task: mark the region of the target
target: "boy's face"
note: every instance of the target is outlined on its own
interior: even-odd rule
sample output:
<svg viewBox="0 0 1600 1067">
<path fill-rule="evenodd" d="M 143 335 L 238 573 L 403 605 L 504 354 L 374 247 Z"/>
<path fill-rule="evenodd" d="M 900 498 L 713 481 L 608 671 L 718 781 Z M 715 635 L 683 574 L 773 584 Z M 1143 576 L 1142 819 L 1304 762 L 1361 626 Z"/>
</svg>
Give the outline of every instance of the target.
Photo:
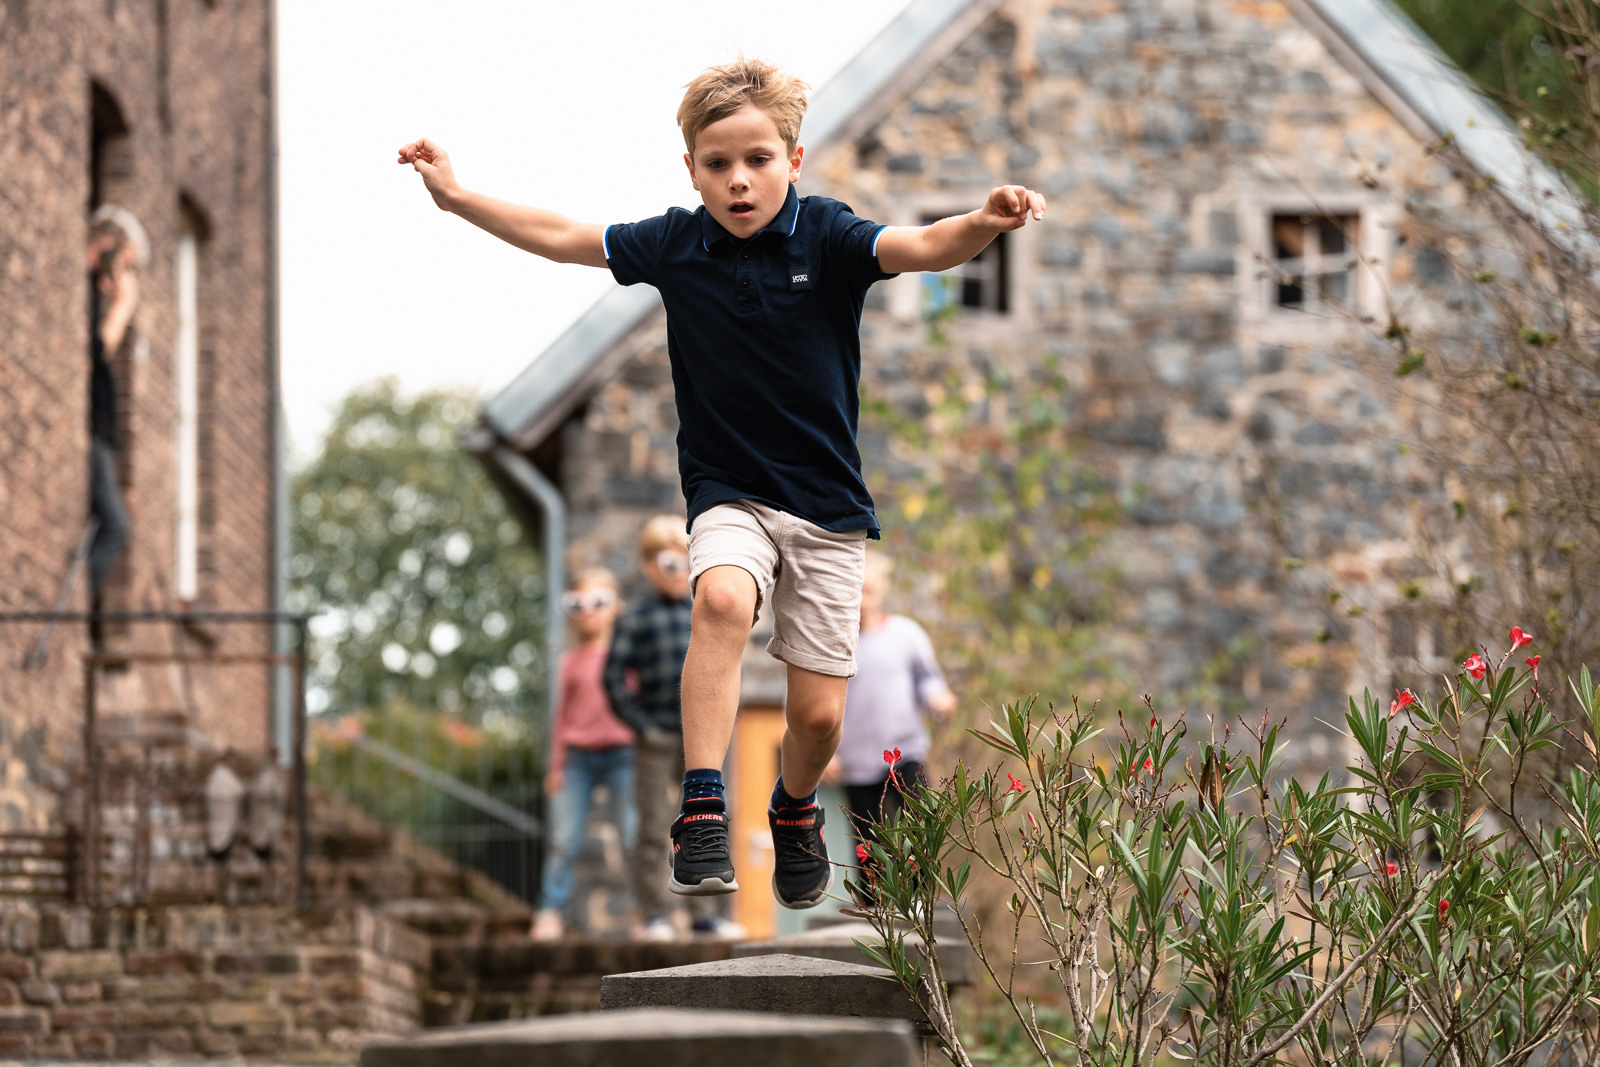
<svg viewBox="0 0 1600 1067">
<path fill-rule="evenodd" d="M 804 149 L 797 145 L 791 154 L 771 117 L 749 103 L 739 111 L 706 127 L 699 133 L 693 153 L 684 154 L 693 185 L 713 218 L 737 239 L 749 238 L 771 222 L 784 205 L 788 185 L 798 180 Z"/>
<path fill-rule="evenodd" d="M 644 561 L 642 569 L 646 577 L 659 592 L 668 597 L 681 600 L 689 596 L 689 558 L 686 550 L 679 547 L 671 547 L 660 550 L 654 557 Z"/>
</svg>

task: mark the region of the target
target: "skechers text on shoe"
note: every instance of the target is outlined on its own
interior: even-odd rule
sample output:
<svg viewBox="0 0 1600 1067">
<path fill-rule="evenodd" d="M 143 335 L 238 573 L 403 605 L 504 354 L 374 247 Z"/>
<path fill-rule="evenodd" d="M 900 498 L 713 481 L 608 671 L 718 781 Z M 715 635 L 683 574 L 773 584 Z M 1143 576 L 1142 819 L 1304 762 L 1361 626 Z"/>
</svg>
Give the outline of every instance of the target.
<svg viewBox="0 0 1600 1067">
<path fill-rule="evenodd" d="M 775 897 L 784 907 L 797 910 L 815 907 L 821 902 L 832 882 L 832 870 L 822 832 L 825 811 L 814 803 L 804 807 L 772 809 L 768 812 L 775 852 L 775 866 L 772 883 Z"/>
<path fill-rule="evenodd" d="M 721 803 L 690 800 L 685 803 L 684 810 L 671 826 L 672 852 L 672 874 L 668 887 L 674 894 L 694 896 L 727 894 L 738 890 L 729 850 L 728 816 Z"/>
</svg>

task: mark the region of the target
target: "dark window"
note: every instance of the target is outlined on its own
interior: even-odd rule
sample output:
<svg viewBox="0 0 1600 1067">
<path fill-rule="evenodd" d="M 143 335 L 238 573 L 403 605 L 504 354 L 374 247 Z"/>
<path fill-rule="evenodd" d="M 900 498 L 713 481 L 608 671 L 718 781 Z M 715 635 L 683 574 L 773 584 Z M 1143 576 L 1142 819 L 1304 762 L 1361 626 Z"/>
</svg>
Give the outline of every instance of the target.
<svg viewBox="0 0 1600 1067">
<path fill-rule="evenodd" d="M 972 260 L 944 272 L 923 274 L 924 315 L 932 319 L 948 313 L 973 310 L 1007 314 L 1010 309 L 1010 274 L 1008 234 L 1002 233 Z M 924 225 L 935 221 L 943 216 L 924 217 Z"/>
<path fill-rule="evenodd" d="M 1321 308 L 1349 309 L 1353 306 L 1359 216 L 1352 214 L 1324 215 L 1298 214 L 1275 214 L 1272 219 L 1272 229 L 1275 305 L 1286 310 L 1306 311 Z"/>
</svg>

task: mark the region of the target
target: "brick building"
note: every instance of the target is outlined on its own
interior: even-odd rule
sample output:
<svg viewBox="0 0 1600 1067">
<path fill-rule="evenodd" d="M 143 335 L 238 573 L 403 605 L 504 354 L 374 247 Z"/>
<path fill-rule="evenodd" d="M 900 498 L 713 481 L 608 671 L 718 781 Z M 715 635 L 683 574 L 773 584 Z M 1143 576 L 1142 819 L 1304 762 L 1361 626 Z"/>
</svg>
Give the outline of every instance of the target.
<svg viewBox="0 0 1600 1067">
<path fill-rule="evenodd" d="M 1061 400 L 1076 459 L 1118 503 L 1122 519 L 1100 550 L 1119 573 L 1115 630 L 1142 688 L 1162 698 L 1211 677 L 1217 710 L 1269 707 L 1289 715 L 1298 758 L 1324 768 L 1342 755 L 1334 732 L 1349 695 L 1436 673 L 1452 653 L 1428 622 L 1428 606 L 1451 595 L 1424 558 L 1426 515 L 1448 513 L 1450 472 L 1405 449 L 1405 420 L 1432 407 L 1428 387 L 1395 376 L 1395 356 L 1377 335 L 1392 305 L 1418 324 L 1440 319 L 1460 293 L 1443 256 L 1408 236 L 1412 207 L 1441 207 L 1458 237 L 1474 242 L 1493 224 L 1465 196 L 1458 171 L 1432 147 L 1449 136 L 1469 165 L 1512 196 L 1551 179 L 1523 154 L 1515 131 L 1386 0 L 917 0 L 813 99 L 801 138 L 808 148 L 799 191 L 829 194 L 882 223 L 912 225 L 975 207 L 993 184 L 1026 182 L 1049 198 L 1049 217 L 1006 237 L 945 281 L 910 275 L 874 286 L 863 319 L 863 394 L 933 432 L 940 397 L 970 392 L 1000 430 L 1050 365 L 1068 384 Z M 486 406 L 476 449 L 543 514 L 560 509 L 576 553 L 634 570 L 628 546 L 644 515 L 681 508 L 663 314 L 653 289 L 639 286 L 610 292 Z M 928 457 L 895 447 L 881 428 L 863 424 L 862 455 L 882 516 L 893 520 L 903 488 L 929 475 Z M 781 673 L 760 653 L 746 658 L 745 709 L 781 700 Z M 741 715 L 750 759 L 769 758 L 776 736 L 760 714 Z M 771 776 L 750 786 L 755 822 Z M 1447 530 L 1427 551 L 1460 555 Z M 972 707 L 1020 694 L 967 693 Z"/>
<path fill-rule="evenodd" d="M 130 611 L 263 611 L 273 608 L 277 429 L 272 8 L 271 0 L 12 0 L 0 5 L 0 128 L 11 162 L 0 195 L 0 426 L 0 613 L 50 610 L 67 580 L 88 520 L 88 298 L 85 255 L 89 215 L 98 204 L 119 203 L 140 218 L 153 246 L 129 338 L 113 358 L 120 394 L 120 477 L 134 528 L 105 606 Z M 43 632 L 39 623 L 0 625 L 0 830 L 51 827 L 80 754 L 87 627 L 76 621 L 57 629 L 44 663 L 20 666 Z M 204 746 L 262 752 L 270 736 L 270 680 L 265 667 L 135 667 L 103 674 L 101 712 L 109 727 L 161 720 Z M 271 636 L 264 628 L 129 625 L 111 646 L 124 651 L 269 651 Z M 86 581 L 80 573 L 67 610 L 86 611 Z"/>
</svg>

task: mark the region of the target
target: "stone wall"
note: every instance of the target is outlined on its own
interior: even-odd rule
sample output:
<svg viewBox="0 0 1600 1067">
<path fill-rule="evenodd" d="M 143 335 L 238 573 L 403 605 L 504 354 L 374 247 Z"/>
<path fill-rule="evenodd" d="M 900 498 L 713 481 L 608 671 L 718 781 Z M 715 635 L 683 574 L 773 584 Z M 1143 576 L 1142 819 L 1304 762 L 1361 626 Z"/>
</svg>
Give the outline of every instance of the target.
<svg viewBox="0 0 1600 1067">
<path fill-rule="evenodd" d="M 206 364 L 201 432 L 203 478 L 200 607 L 258 611 L 269 607 L 273 445 L 271 257 L 272 253 L 270 2 L 134 4 L 128 0 L 11 0 L 0 8 L 0 124 L 12 161 L 0 200 L 0 335 L 6 343 L 0 380 L 0 612 L 48 610 L 55 599 L 87 522 L 87 221 L 94 191 L 133 210 L 149 232 L 153 258 L 140 277 L 142 299 L 124 355 L 129 503 L 136 534 L 125 557 L 131 578 L 124 607 L 140 610 L 176 608 L 175 256 L 185 224 L 201 232 L 200 344 Z M 0 747 L 26 766 L 0 768 L 0 829 L 50 823 L 62 769 L 75 763 L 84 693 L 79 655 L 88 647 L 81 623 L 60 629 L 47 664 L 27 672 L 16 667 L 42 627 L 0 623 Z M 266 741 L 268 676 L 263 668 L 134 670 L 111 695 L 131 711 L 180 709 L 220 745 L 258 752 Z M 128 634 L 127 648 L 168 651 L 176 641 L 196 650 L 218 640 L 229 651 L 263 651 L 269 646 L 264 629 L 223 633 L 145 627 Z M 94 92 L 115 103 L 128 130 L 92 177 Z M 80 581 L 69 609 L 86 609 L 85 582 Z"/>
<path fill-rule="evenodd" d="M 873 287 L 864 321 L 864 392 L 912 420 L 927 418 L 941 396 L 1006 383 L 989 412 L 1000 425 L 1052 366 L 1067 382 L 1066 411 L 1079 462 L 1120 506 L 1121 522 L 1097 564 L 1120 573 L 1118 631 L 1143 688 L 1161 698 L 1209 678 L 1216 710 L 1272 709 L 1290 715 L 1302 758 L 1324 765 L 1339 753 L 1323 721 L 1339 721 L 1347 695 L 1440 667 L 1453 652 L 1438 635 L 1410 625 L 1443 590 L 1428 577 L 1425 550 L 1459 557 L 1460 547 L 1430 522 L 1449 501 L 1446 470 L 1407 449 L 1407 419 L 1429 418 L 1434 396 L 1394 374 L 1394 355 L 1377 336 L 1392 305 L 1423 321 L 1456 296 L 1440 257 L 1412 242 L 1404 205 L 1459 206 L 1463 190 L 1405 116 L 1390 112 L 1280 0 L 1011 0 L 909 83 L 867 105 L 846 143 L 818 146 L 808 155 L 800 192 L 829 194 L 886 223 L 909 224 L 973 208 L 999 182 L 1029 183 L 1050 199 L 1048 219 L 1010 236 L 1009 312 L 964 311 L 935 331 L 925 316 L 921 278 L 912 275 Z M 640 514 L 677 498 L 673 415 L 660 317 L 625 340 L 634 358 L 569 427 L 563 477 L 584 551 L 618 560 Z M 1344 308 L 1282 309 L 1270 276 L 1274 219 L 1350 218 L 1353 270 Z M 892 549 L 899 488 L 950 458 L 893 447 L 879 427 L 866 426 L 861 444 Z M 1455 212 L 1462 233 L 1478 232 L 1485 221 Z M 1015 696 L 971 693 L 973 704 Z"/>
<path fill-rule="evenodd" d="M 0 910 L 0 1056 L 105 1058 L 261 1056 L 304 1062 L 350 1062 L 359 1046 L 377 1037 L 411 1032 L 420 1026 L 423 983 L 430 963 L 427 937 L 361 907 L 293 912 L 268 908 L 189 908 L 96 911 L 9 905 Z"/>
<path fill-rule="evenodd" d="M 430 1027 L 497 1021 L 599 1010 L 602 978 L 607 975 L 731 959 L 733 942 L 706 940 L 655 943 L 596 939 L 533 942 L 525 939 L 441 938 L 434 945 L 424 1021 Z"/>
</svg>

